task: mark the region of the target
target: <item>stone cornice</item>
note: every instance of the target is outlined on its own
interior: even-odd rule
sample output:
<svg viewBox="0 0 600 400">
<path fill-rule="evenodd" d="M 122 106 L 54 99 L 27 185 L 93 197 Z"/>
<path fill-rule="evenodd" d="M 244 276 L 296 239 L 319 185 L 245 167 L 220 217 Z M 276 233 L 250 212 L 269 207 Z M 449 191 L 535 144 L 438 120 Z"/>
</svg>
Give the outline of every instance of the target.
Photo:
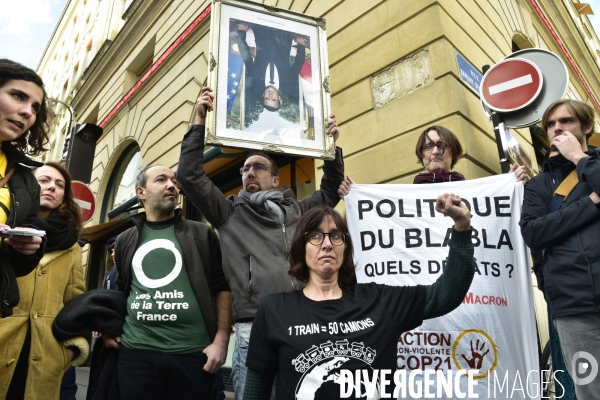
<svg viewBox="0 0 600 400">
<path fill-rule="evenodd" d="M 136 0 L 131 3 L 127 9 L 123 12 L 122 19 L 126 21 L 132 16 L 143 1 L 144 0 Z"/>
</svg>

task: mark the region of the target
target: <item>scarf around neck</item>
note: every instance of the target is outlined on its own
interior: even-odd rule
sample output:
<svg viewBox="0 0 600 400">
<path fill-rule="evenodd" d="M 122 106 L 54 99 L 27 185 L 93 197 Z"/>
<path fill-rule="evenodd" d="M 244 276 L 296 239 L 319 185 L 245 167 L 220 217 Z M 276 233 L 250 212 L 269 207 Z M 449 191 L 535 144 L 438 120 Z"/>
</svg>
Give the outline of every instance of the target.
<svg viewBox="0 0 600 400">
<path fill-rule="evenodd" d="M 432 171 L 429 171 L 416 175 L 412 184 L 433 183 L 447 182 L 458 181 L 464 181 L 465 179 L 463 175 L 457 172 L 452 172 L 444 170 L 440 168 Z"/>
<path fill-rule="evenodd" d="M 280 190 L 276 189 L 261 191 L 253 193 L 248 192 L 243 189 L 239 193 L 240 197 L 251 204 L 259 207 L 271 212 L 277 216 L 282 224 L 285 220 L 285 218 L 283 209 L 272 200 L 284 200 L 284 195 Z"/>
<path fill-rule="evenodd" d="M 77 241 L 78 237 L 74 227 L 67 225 L 68 220 L 68 216 L 64 214 L 53 214 L 46 218 L 37 216 L 34 223 L 35 227 L 46 232 L 46 243 L 45 252 L 70 249 Z"/>
</svg>

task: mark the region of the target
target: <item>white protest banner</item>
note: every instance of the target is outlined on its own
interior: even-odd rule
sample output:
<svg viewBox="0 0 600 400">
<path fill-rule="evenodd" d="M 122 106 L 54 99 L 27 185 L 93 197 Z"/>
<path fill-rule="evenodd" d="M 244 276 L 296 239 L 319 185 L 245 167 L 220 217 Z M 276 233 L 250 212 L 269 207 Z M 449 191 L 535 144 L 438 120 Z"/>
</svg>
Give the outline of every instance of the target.
<svg viewBox="0 0 600 400">
<path fill-rule="evenodd" d="M 539 379 L 536 329 L 528 251 L 521 236 L 519 226 L 524 185 L 517 183 L 513 173 L 474 180 L 433 184 L 407 185 L 352 185 L 350 193 L 345 199 L 347 220 L 354 245 L 358 282 L 373 282 L 392 285 L 430 285 L 441 275 L 448 252 L 448 242 L 453 224 L 453 220 L 435 211 L 435 202 L 439 194 L 452 193 L 459 194 L 471 211 L 476 264 L 474 280 L 462 304 L 454 311 L 444 316 L 426 321 L 416 330 L 404 333 L 399 339 L 397 353 L 397 368 L 408 370 L 478 370 L 476 391 L 480 398 L 501 399 L 539 398 Z M 462 391 L 467 389 L 467 379 L 461 379 Z M 408 398 L 424 398 L 425 394 L 412 397 Z"/>
</svg>

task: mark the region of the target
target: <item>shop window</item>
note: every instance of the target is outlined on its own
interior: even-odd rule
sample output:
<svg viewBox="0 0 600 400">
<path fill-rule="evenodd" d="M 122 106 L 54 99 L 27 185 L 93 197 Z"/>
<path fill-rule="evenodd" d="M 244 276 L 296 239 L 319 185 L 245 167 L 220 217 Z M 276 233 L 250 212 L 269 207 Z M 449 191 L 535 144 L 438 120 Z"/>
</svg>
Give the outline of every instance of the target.
<svg viewBox="0 0 600 400">
<path fill-rule="evenodd" d="M 102 218 L 103 222 L 108 221 L 108 212 L 117 207 L 123 204 L 128 200 L 135 196 L 135 180 L 137 175 L 142 168 L 142 158 L 139 146 L 135 142 L 127 147 L 115 166 L 111 175 L 103 203 L 103 209 Z"/>
</svg>

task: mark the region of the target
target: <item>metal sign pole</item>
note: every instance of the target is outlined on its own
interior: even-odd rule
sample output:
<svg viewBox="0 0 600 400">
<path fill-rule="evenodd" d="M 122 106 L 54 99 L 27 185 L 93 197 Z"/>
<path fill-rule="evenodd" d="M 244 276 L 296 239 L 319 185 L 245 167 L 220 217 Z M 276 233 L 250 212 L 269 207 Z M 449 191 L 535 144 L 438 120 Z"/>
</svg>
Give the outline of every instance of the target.
<svg viewBox="0 0 600 400">
<path fill-rule="evenodd" d="M 506 150 L 508 146 L 506 142 L 505 132 L 506 128 L 505 124 L 502 119 L 501 115 L 495 112 L 492 112 L 492 122 L 494 126 L 496 141 L 500 163 L 502 173 L 508 173 L 511 167 L 509 163 L 506 158 Z"/>
</svg>

